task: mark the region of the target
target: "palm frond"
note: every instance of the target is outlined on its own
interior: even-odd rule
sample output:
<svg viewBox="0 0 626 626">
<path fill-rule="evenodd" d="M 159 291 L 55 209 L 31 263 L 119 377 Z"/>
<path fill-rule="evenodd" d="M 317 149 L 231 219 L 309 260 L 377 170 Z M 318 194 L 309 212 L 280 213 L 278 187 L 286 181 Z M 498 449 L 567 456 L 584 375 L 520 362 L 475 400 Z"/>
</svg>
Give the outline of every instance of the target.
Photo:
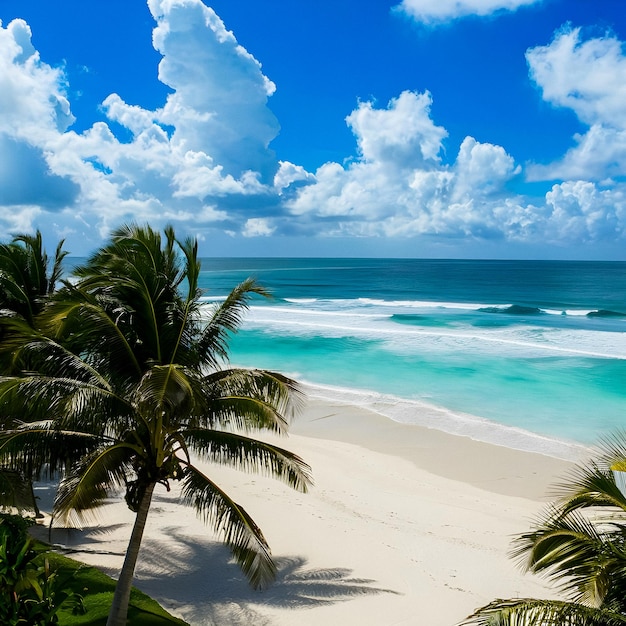
<svg viewBox="0 0 626 626">
<path fill-rule="evenodd" d="M 556 486 L 555 492 L 560 496 L 557 505 L 563 516 L 574 510 L 596 507 L 612 508 L 626 514 L 626 498 L 617 487 L 613 473 L 606 464 L 599 465 L 595 460 L 588 463 L 577 466 L 565 477 L 565 481 Z"/>
<path fill-rule="evenodd" d="M 174 365 L 152 366 L 147 372 L 146 372 L 137 386 L 134 393 L 133 404 L 138 407 L 140 414 L 145 415 L 163 415 L 168 421 L 178 415 L 186 415 L 193 411 L 194 403 L 194 390 L 193 379 L 189 379 L 186 374 L 184 368 Z"/>
<path fill-rule="evenodd" d="M 201 264 L 197 257 L 198 251 L 198 247 L 197 238 L 189 238 L 178 242 L 179 247 L 185 258 L 185 277 L 187 281 L 187 290 L 186 299 L 188 303 L 197 303 L 201 295 L 198 285 L 199 276 L 201 268 Z"/>
<path fill-rule="evenodd" d="M 84 516 L 84 512 L 101 506 L 114 489 L 125 486 L 129 475 L 132 471 L 132 460 L 136 452 L 132 445 L 123 443 L 119 443 L 102 447 L 82 457 L 69 471 L 60 484 L 54 503 L 54 517 L 68 523 L 74 522 L 74 516 L 80 521 Z"/>
<path fill-rule="evenodd" d="M 283 481 L 293 488 L 304 493 L 312 483 L 311 468 L 296 454 L 274 445 L 234 433 L 204 429 L 188 429 L 181 433 L 189 449 L 197 453 L 202 459 L 229 466 L 246 471 L 268 475 Z"/>
<path fill-rule="evenodd" d="M 52 422 L 23 423 L 19 428 L 0 432 L 0 465 L 17 471 L 30 478 L 37 478 L 44 472 L 51 475 L 70 466 L 78 459 L 100 445 L 101 439 L 93 434 L 55 429 Z"/>
<path fill-rule="evenodd" d="M 124 333 L 121 322 L 124 312 L 115 303 L 110 307 L 97 298 L 72 286 L 65 290 L 52 300 L 38 319 L 43 332 L 49 337 L 62 344 L 67 351 L 82 355 L 93 365 L 98 366 L 108 363 L 115 363 L 117 368 L 139 376 L 142 370 L 128 335 Z"/>
<path fill-rule="evenodd" d="M 295 381 L 279 373 L 252 369 L 229 369 L 212 373 L 206 377 L 206 383 L 213 398 L 212 407 L 213 421 L 242 429 L 266 429 L 282 433 L 288 429 L 289 421 L 302 407 L 304 395 Z"/>
<path fill-rule="evenodd" d="M 58 244 L 55 253 L 52 270 L 49 277 L 48 294 L 52 294 L 54 291 L 57 283 L 62 280 L 63 272 L 63 261 L 69 252 L 62 249 L 66 240 L 62 239 Z"/>
<path fill-rule="evenodd" d="M 230 334 L 236 332 L 241 325 L 243 318 L 249 307 L 249 303 L 253 294 L 260 295 L 266 298 L 270 297 L 270 293 L 252 278 L 248 278 L 233 289 L 223 302 L 215 305 L 211 313 L 208 321 L 198 341 L 198 348 L 202 356 L 202 360 L 210 364 L 214 368 L 218 368 L 220 359 L 226 361 L 228 356 L 228 339 Z"/>
<path fill-rule="evenodd" d="M 194 508 L 197 514 L 217 532 L 229 547 L 239 565 L 253 587 L 257 589 L 266 587 L 276 578 L 276 566 L 271 557 L 268 545 L 260 529 L 243 508 L 235 502 L 213 482 L 195 467 L 190 464 L 186 470 L 181 493 L 183 503 Z"/>
<path fill-rule="evenodd" d="M 532 531 L 521 535 L 516 541 L 513 556 L 525 558 L 527 568 L 536 573 L 540 573 L 559 583 L 562 591 L 574 601 L 601 607 L 614 588 L 626 589 L 626 579 L 623 572 L 626 555 L 624 551 L 626 536 L 624 527 L 617 524 L 599 524 L 575 511 L 563 517 L 558 509 L 550 508 L 543 518 Z"/>
<path fill-rule="evenodd" d="M 5 466 L 0 466 L 0 510 L 4 507 L 15 509 L 21 512 L 27 510 L 34 510 L 36 506 L 31 487 L 31 482 L 23 473 Z"/>
<path fill-rule="evenodd" d="M 599 609 L 576 603 L 553 600 L 529 599 L 516 599 L 506 600 L 498 599 L 479 609 L 460 624 L 479 626 L 623 626 L 626 622 L 626 615 L 607 609 Z"/>
<path fill-rule="evenodd" d="M 80 279 L 77 287 L 91 294 L 101 296 L 106 295 L 118 304 L 119 308 L 124 311 L 123 328 L 125 333 L 136 334 L 136 340 L 133 344 L 142 361 L 163 364 L 174 362 L 189 364 L 191 353 L 188 332 L 189 319 L 195 323 L 198 292 L 192 285 L 190 297 L 184 298 L 179 288 L 186 277 L 194 277 L 196 270 L 180 263 L 180 243 L 176 241 L 172 227 L 165 228 L 166 242 L 162 242 L 161 235 L 148 226 L 142 227 L 130 224 L 123 227 L 114 232 L 110 243 L 90 258 L 86 264 L 75 271 Z M 192 250 L 183 250 L 183 254 L 193 254 Z"/>
<path fill-rule="evenodd" d="M 63 241 L 58 244 L 55 254 L 54 265 L 48 276 L 48 258 L 43 246 L 41 231 L 36 231 L 35 235 L 25 234 L 15 235 L 9 244 L 0 245 L 0 308 L 5 308 L 16 312 L 32 325 L 36 316 L 44 305 L 46 297 L 53 293 L 56 283 L 62 272 L 62 260 L 66 254 L 62 249 Z"/>
<path fill-rule="evenodd" d="M 128 414 L 132 414 L 132 409 L 125 398 L 111 390 L 89 381 L 85 382 L 72 378 L 58 378 L 33 375 L 24 377 L 0 377 L 0 414 L 2 418 L 0 426 L 11 429 L 18 421 L 33 422 L 44 420 L 54 420 L 58 428 L 88 432 L 92 434 L 101 435 L 126 427 Z"/>
</svg>

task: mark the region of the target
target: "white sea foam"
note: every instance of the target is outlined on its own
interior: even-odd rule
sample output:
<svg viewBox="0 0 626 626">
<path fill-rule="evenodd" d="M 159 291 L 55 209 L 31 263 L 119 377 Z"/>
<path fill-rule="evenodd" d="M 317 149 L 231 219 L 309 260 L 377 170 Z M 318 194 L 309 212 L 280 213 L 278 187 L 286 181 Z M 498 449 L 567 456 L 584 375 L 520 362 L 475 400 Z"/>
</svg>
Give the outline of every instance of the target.
<svg viewBox="0 0 626 626">
<path fill-rule="evenodd" d="M 459 412 L 455 412 L 442 407 L 415 400 L 408 400 L 366 390 L 360 390 L 313 384 L 308 383 L 305 387 L 308 396 L 324 400 L 358 406 L 377 413 L 397 422 L 425 427 L 487 443 L 523 451 L 532 452 L 567 460 L 584 456 L 588 453 L 589 448 L 578 443 L 544 436 L 519 428 L 500 424 L 481 417 Z"/>
<path fill-rule="evenodd" d="M 520 323 L 497 327 L 480 328 L 452 320 L 448 326 L 438 327 L 399 324 L 393 321 L 389 312 L 383 311 L 365 313 L 360 310 L 326 310 L 318 308 L 260 306 L 251 308 L 245 327 L 283 334 L 304 336 L 345 337 L 384 342 L 382 346 L 399 353 L 469 351 L 479 354 L 503 354 L 529 358 L 553 355 L 601 358 L 626 359 L 626 332 L 598 332 L 576 328 L 543 327 Z"/>
</svg>

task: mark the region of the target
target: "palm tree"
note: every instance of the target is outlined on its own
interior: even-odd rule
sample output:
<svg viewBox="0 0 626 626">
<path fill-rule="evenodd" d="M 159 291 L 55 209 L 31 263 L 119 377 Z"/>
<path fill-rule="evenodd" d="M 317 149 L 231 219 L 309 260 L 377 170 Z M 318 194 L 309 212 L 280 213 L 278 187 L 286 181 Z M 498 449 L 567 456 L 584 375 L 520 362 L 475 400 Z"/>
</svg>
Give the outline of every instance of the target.
<svg viewBox="0 0 626 626">
<path fill-rule="evenodd" d="M 251 279 L 236 287 L 208 316 L 200 305 L 198 246 L 194 240 L 177 241 L 172 228 L 165 229 L 165 240 L 150 228 L 131 225 L 116 230 L 109 243 L 76 270 L 77 284 L 67 284 L 37 318 L 41 334 L 19 337 L 15 332 L 5 349 L 19 352 L 27 362 L 38 364 L 36 372 L 0 379 L 0 407 L 11 413 L 28 411 L 34 420 L 0 436 L 0 458 L 19 468 L 25 464 L 65 470 L 54 505 L 54 518 L 69 522 L 97 506 L 115 489 L 123 488 L 128 507 L 137 514 L 107 624 L 111 626 L 125 625 L 131 584 L 154 489 L 160 484 L 169 490 L 172 480 L 181 483 L 181 503 L 190 506 L 222 537 L 254 587 L 261 588 L 273 580 L 277 570 L 262 532 L 246 511 L 194 464 L 197 458 L 271 475 L 304 492 L 310 483 L 309 467 L 295 454 L 249 435 L 264 430 L 284 433 L 301 397 L 296 383 L 281 374 L 226 367 L 229 333 L 235 332 L 253 294 L 268 295 Z"/>
<path fill-rule="evenodd" d="M 463 623 L 487 626 L 614 626 L 626 624 L 626 498 L 616 483 L 615 469 L 626 469 L 626 433 L 618 433 L 601 442 L 597 459 L 577 466 L 564 484 L 557 486 L 561 497 L 547 509 L 531 531 L 523 534 L 516 540 L 513 556 L 523 560 L 523 565 L 534 573 L 542 574 L 557 583 L 567 600 L 516 599 L 497 600 L 479 609 Z"/>
<path fill-rule="evenodd" d="M 10 243 L 0 244 L 0 314 L 18 314 L 31 325 L 37 313 L 41 311 L 47 297 L 53 293 L 57 282 L 61 279 L 63 270 L 62 263 L 67 253 L 63 250 L 64 240 L 60 241 L 56 249 L 51 269 L 49 265 L 49 259 L 44 249 L 41 231 L 36 231 L 35 235 L 21 234 L 14 236 Z"/>
<path fill-rule="evenodd" d="M 55 290 L 57 282 L 61 279 L 63 270 L 62 263 L 67 253 L 63 248 L 64 241 L 62 239 L 57 246 L 51 268 L 44 246 L 41 233 L 38 229 L 34 235 L 24 234 L 15 235 L 9 243 L 0 244 L 0 340 L 9 332 L 11 317 L 21 320 L 33 327 L 35 317 L 42 310 L 47 299 Z M 19 509 L 34 509 L 36 517 L 41 516 L 34 493 L 32 483 L 32 469 L 23 474 L 0 467 L 0 505 L 15 507 Z M 0 370 L 10 374 L 14 367 L 13 356 L 10 352 L 4 352 L 7 358 L 0 360 Z"/>
</svg>

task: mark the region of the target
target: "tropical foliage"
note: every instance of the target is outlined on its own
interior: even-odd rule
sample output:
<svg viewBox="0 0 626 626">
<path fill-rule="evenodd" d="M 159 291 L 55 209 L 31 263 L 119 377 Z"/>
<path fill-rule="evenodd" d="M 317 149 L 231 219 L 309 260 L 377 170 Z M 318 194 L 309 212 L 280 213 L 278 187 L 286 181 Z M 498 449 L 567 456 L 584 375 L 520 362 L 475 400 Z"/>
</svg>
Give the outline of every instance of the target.
<svg viewBox="0 0 626 626">
<path fill-rule="evenodd" d="M 614 470 L 626 469 L 626 433 L 619 433 L 602 442 L 596 459 L 578 466 L 564 484 L 558 486 L 560 497 L 543 515 L 532 530 L 522 535 L 516 540 L 513 555 L 531 572 L 543 575 L 557 584 L 566 600 L 515 599 L 495 601 L 477 611 L 463 623 L 490 626 L 616 626 L 626 624 L 626 497 L 617 484 Z"/>
<path fill-rule="evenodd" d="M 170 227 L 163 238 L 149 227 L 124 226 L 113 234 L 110 242 L 74 271 L 77 280 L 54 293 L 31 325 L 16 319 L 6 323 L 1 351 L 10 355 L 22 372 L 0 379 L 0 406 L 5 422 L 0 441 L 0 461 L 22 473 L 45 467 L 51 472 L 63 472 L 54 507 L 55 520 L 72 524 L 120 488 L 136 518 L 109 618 L 108 624 L 125 624 L 132 579 L 154 488 L 179 482 L 182 504 L 190 506 L 222 537 L 254 587 L 264 587 L 274 579 L 277 570 L 261 530 L 242 507 L 197 466 L 196 459 L 226 464 L 248 471 L 265 472 L 304 492 L 311 481 L 308 466 L 298 457 L 285 449 L 250 436 L 262 430 L 284 433 L 301 397 L 296 382 L 276 373 L 227 367 L 229 333 L 236 332 L 252 295 L 268 295 L 253 279 L 243 282 L 209 313 L 202 307 L 196 241 L 179 241 Z"/>
<path fill-rule="evenodd" d="M 9 515 L 0 515 L 0 622 L 5 626 L 24 624 L 31 626 L 47 626 L 58 623 L 58 612 L 62 605 L 70 603 L 73 611 L 82 611 L 82 597 L 72 591 L 67 583 L 67 576 L 51 568 L 44 550 L 36 545 L 27 532 L 28 522 L 21 517 Z"/>
<path fill-rule="evenodd" d="M 14 236 L 10 243 L 0 244 L 0 314 L 17 314 L 32 325 L 35 317 L 42 309 L 48 296 L 54 292 L 57 283 L 62 277 L 62 263 L 67 253 L 63 248 L 63 240 L 58 244 L 51 267 L 48 257 L 44 249 L 41 232 L 37 231 L 34 235 L 21 234 Z"/>
<path fill-rule="evenodd" d="M 11 320 L 33 326 L 37 315 L 42 311 L 48 298 L 53 294 L 63 272 L 62 263 L 67 253 L 63 249 L 63 240 L 58 245 L 53 259 L 51 263 L 43 246 L 42 234 L 38 231 L 33 235 L 23 234 L 15 235 L 9 243 L 0 244 L 0 318 L 5 322 L 0 324 L 0 341 L 10 324 Z M 40 514 L 30 478 L 34 468 L 28 468 L 26 473 L 12 471 L 0 466 L 0 506 L 10 507 L 18 510 L 34 510 L 38 517 Z M 10 374 L 16 371 L 12 353 L 8 351 L 0 351 L 0 374 Z"/>
</svg>

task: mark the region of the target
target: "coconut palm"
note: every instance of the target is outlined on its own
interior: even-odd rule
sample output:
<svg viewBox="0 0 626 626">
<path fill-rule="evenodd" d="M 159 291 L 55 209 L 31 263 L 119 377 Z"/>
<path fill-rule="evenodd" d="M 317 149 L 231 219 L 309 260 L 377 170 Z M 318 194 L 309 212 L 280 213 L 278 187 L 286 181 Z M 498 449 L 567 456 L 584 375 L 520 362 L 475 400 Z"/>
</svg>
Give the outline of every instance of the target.
<svg viewBox="0 0 626 626">
<path fill-rule="evenodd" d="M 15 235 L 9 243 L 0 244 L 0 339 L 9 331 L 11 318 L 16 318 L 31 326 L 37 314 L 42 310 L 47 298 L 54 292 L 57 283 L 62 277 L 62 263 L 67 253 L 63 248 L 64 241 L 59 242 L 51 266 L 44 248 L 41 232 L 37 230 L 34 235 L 24 234 Z M 23 474 L 0 467 L 0 505 L 13 507 L 21 510 L 34 509 L 36 515 L 40 516 L 33 490 L 30 470 Z M 13 356 L 10 352 L 4 352 L 5 358 L 0 360 L 0 369 L 5 373 L 10 373 L 14 367 Z"/>
<path fill-rule="evenodd" d="M 0 244 L 0 314 L 17 314 L 32 325 L 34 318 L 43 307 L 46 298 L 54 292 L 57 282 L 62 278 L 62 262 L 68 252 L 63 251 L 63 239 L 57 246 L 51 268 L 49 265 L 49 259 L 44 249 L 41 231 L 36 231 L 34 235 L 22 234 L 14 236 L 10 243 Z"/>
<path fill-rule="evenodd" d="M 540 574 L 557 583 L 566 600 L 515 599 L 511 600 L 497 600 L 477 611 L 463 623 L 487 626 L 609 626 L 626 624 L 626 498 L 616 483 L 615 469 L 626 469 L 626 433 L 619 433 L 601 442 L 597 459 L 576 467 L 565 483 L 558 486 L 559 498 L 542 516 L 531 531 L 522 535 L 516 540 L 513 554 L 531 572 Z"/>
<path fill-rule="evenodd" d="M 7 348 L 38 366 L 36 371 L 0 380 L 0 407 L 10 413 L 27 411 L 33 420 L 5 432 L 0 439 L 0 456 L 17 468 L 27 464 L 65 470 L 54 505 L 54 518 L 70 522 L 98 506 L 116 489 L 123 489 L 128 507 L 137 514 L 107 624 L 125 624 L 132 579 L 154 488 L 179 482 L 181 503 L 190 506 L 221 535 L 253 586 L 262 588 L 274 579 L 277 570 L 262 532 L 245 510 L 196 465 L 196 458 L 230 465 L 244 470 L 264 472 L 282 480 L 297 490 L 305 491 L 310 482 L 309 467 L 295 454 L 249 435 L 262 430 L 284 433 L 301 396 L 294 381 L 276 373 L 227 367 L 228 336 L 238 328 L 252 294 L 268 295 L 254 280 L 245 281 L 208 314 L 202 309 L 198 281 L 200 268 L 195 240 L 178 241 L 170 227 L 165 230 L 165 240 L 149 227 L 125 226 L 114 232 L 110 242 L 76 270 L 77 284 L 67 284 L 37 318 L 40 334 L 20 337 L 14 332 Z"/>
</svg>

